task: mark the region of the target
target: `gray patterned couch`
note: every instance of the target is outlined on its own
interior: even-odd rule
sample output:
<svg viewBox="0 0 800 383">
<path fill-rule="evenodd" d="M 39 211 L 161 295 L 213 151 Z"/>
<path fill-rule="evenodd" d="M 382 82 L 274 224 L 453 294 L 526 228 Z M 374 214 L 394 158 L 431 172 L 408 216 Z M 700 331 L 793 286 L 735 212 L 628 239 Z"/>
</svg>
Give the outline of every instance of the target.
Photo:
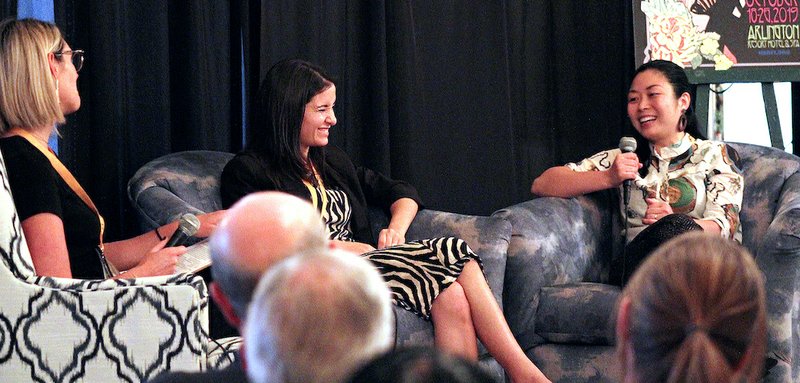
<svg viewBox="0 0 800 383">
<path fill-rule="evenodd" d="M 0 382 L 141 382 L 169 369 L 198 370 L 206 367 L 208 323 L 206 287 L 201 278 L 189 275 L 118 280 L 76 280 L 36 276 L 10 191 L 3 158 L 0 153 L 0 277 Z"/>
<path fill-rule="evenodd" d="M 572 382 L 577 381 L 607 382 L 616 381 L 619 372 L 614 347 L 614 309 L 620 289 L 606 284 L 612 254 L 619 254 L 621 244 L 612 233 L 619 232 L 619 205 L 614 193 L 600 192 L 577 198 L 539 198 L 499 210 L 492 216 L 508 220 L 512 226 L 512 237 L 509 246 L 504 288 L 504 307 L 509 324 L 528 355 L 554 381 Z M 768 305 L 768 355 L 779 360 L 778 365 L 770 370 L 765 381 L 776 382 L 800 381 L 800 338 L 798 332 L 800 243 L 800 158 L 772 148 L 730 143 L 741 157 L 740 166 L 745 178 L 744 202 L 741 214 L 743 229 L 743 243 L 754 255 L 766 278 Z"/>
<path fill-rule="evenodd" d="M 233 155 L 229 153 L 206 151 L 187 151 L 167 155 L 150 161 L 137 171 L 128 183 L 128 194 L 134 208 L 138 215 L 142 230 L 151 230 L 155 227 L 173 221 L 186 212 L 210 212 L 221 208 L 219 193 L 219 177 L 224 166 Z M 456 236 L 463 239 L 481 256 L 489 283 L 498 302 L 502 302 L 503 284 L 506 267 L 506 253 L 511 234 L 511 225 L 501 218 L 470 216 L 423 209 L 416 217 L 407 234 L 408 240 L 444 236 Z M 407 311 L 396 308 L 396 345 L 433 344 L 432 325 Z M 503 371 L 481 346 L 481 363 L 501 381 L 504 376 Z M 370 213 L 376 231 L 386 222 L 386 214 L 378 209 L 372 209 Z"/>
</svg>

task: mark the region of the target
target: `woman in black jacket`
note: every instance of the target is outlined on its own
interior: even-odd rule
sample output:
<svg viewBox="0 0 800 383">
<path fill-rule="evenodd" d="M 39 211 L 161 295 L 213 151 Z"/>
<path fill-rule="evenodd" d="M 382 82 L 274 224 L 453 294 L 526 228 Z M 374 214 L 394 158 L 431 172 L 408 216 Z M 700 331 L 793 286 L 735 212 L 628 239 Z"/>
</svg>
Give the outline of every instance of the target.
<svg viewBox="0 0 800 383">
<path fill-rule="evenodd" d="M 247 149 L 229 162 L 222 173 L 221 190 L 223 205 L 228 206 L 247 194 L 258 191 L 279 190 L 310 200 L 321 213 L 333 245 L 366 257 L 378 268 L 392 291 L 394 303 L 433 322 L 436 345 L 442 349 L 475 360 L 477 356 L 477 336 L 515 382 L 548 380 L 525 355 L 514 338 L 483 276 L 479 258 L 462 240 L 455 238 L 439 238 L 409 242 L 405 242 L 405 234 L 422 203 L 416 190 L 408 183 L 391 179 L 377 172 L 354 166 L 345 153 L 335 148 L 326 148 L 330 130 L 337 122 L 333 109 L 336 98 L 336 86 L 321 68 L 300 60 L 286 60 L 273 65 L 262 83 L 256 121 Z M 390 224 L 373 239 L 367 214 L 367 204 L 386 207 L 391 214 Z"/>
</svg>

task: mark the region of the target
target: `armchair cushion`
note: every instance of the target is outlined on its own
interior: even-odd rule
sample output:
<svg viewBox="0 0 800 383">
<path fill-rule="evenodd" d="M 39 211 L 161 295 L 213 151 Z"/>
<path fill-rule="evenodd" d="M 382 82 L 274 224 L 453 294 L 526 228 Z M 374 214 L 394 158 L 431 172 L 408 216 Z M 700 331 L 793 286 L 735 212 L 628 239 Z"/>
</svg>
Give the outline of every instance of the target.
<svg viewBox="0 0 800 383">
<path fill-rule="evenodd" d="M 615 345 L 616 306 L 621 290 L 615 286 L 597 283 L 575 283 L 569 284 L 543 287 L 540 292 L 538 309 L 536 315 L 536 333 L 548 342 L 570 344 Z"/>
</svg>

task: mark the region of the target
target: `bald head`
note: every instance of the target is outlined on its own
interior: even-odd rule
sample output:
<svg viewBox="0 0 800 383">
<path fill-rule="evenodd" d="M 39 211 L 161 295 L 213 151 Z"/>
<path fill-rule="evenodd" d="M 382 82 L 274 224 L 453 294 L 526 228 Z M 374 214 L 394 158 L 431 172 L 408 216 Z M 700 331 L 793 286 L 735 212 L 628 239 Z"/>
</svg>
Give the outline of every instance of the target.
<svg viewBox="0 0 800 383">
<path fill-rule="evenodd" d="M 285 193 L 277 192 L 259 192 L 244 197 L 228 210 L 223 220 L 211 236 L 210 243 L 212 262 L 211 268 L 214 279 L 231 303 L 238 316 L 244 317 L 247 305 L 261 275 L 274 264 L 295 253 L 326 247 L 326 231 L 319 214 L 310 203 Z"/>
<path fill-rule="evenodd" d="M 315 383 L 342 382 L 356 368 L 375 356 L 388 350 L 393 343 L 394 320 L 390 291 L 377 269 L 367 260 L 358 255 L 330 249 L 300 254 L 281 261 L 262 277 L 250 306 L 244 333 L 245 353 L 250 381 L 256 383 Z"/>
</svg>

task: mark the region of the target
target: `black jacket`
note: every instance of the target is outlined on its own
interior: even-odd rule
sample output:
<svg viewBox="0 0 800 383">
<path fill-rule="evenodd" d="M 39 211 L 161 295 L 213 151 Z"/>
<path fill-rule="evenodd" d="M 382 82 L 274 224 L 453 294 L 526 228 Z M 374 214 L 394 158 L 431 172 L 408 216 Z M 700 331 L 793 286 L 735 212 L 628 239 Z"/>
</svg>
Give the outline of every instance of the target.
<svg viewBox="0 0 800 383">
<path fill-rule="evenodd" d="M 354 239 L 360 242 L 375 245 L 376 240 L 372 234 L 370 221 L 367 212 L 367 206 L 379 206 L 387 212 L 392 203 L 401 198 L 412 198 L 422 210 L 423 205 L 415 188 L 407 182 L 390 179 L 382 174 L 363 167 L 356 167 L 342 150 L 329 146 L 325 148 L 324 164 L 314 164 L 320 172 L 326 188 L 341 190 L 347 194 L 352 208 L 350 228 L 354 235 Z M 225 167 L 222 173 L 220 189 L 223 207 L 227 208 L 246 195 L 253 192 L 273 190 L 282 191 L 310 201 L 311 197 L 308 190 L 301 180 L 291 177 L 279 169 L 274 168 L 266 159 L 253 151 L 245 151 L 236 155 Z"/>
</svg>

